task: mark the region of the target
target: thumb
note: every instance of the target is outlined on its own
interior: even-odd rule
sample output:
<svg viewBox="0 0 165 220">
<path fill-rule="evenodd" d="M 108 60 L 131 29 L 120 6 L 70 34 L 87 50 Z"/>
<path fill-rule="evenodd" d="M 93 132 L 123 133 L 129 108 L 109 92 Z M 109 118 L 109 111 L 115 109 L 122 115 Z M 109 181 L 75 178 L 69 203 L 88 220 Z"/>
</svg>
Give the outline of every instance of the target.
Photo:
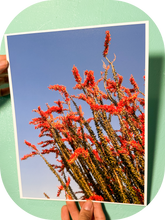
<svg viewBox="0 0 165 220">
<path fill-rule="evenodd" d="M 89 201 L 86 201 L 82 207 L 81 211 L 80 212 L 79 219 L 77 220 L 91 220 L 93 216 L 93 213 L 94 209 L 92 201 L 88 200 Z"/>
</svg>

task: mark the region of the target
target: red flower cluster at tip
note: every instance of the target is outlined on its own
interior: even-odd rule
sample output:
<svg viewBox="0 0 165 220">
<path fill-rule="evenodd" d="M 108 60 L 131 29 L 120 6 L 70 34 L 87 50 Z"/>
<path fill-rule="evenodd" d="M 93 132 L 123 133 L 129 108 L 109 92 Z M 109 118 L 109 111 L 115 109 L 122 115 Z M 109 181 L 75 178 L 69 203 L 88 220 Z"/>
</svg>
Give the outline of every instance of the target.
<svg viewBox="0 0 165 220">
<path fill-rule="evenodd" d="M 72 200 L 72 197 L 70 195 L 66 193 L 66 199 L 71 200 Z"/>
<path fill-rule="evenodd" d="M 63 104 L 62 106 L 63 101 L 62 103 L 59 99 L 58 101 L 54 103 L 58 104 L 58 106 L 55 106 L 49 107 L 47 111 L 45 111 L 45 114 L 49 115 L 53 112 L 60 113 L 58 114 L 63 113 L 64 110 L 68 110 L 67 109 L 63 109 Z"/>
<path fill-rule="evenodd" d="M 64 188 L 61 184 L 60 186 L 58 186 L 59 191 L 58 189 L 57 193 L 57 197 L 61 196 L 60 195 L 62 190 L 64 190 Z"/>
<path fill-rule="evenodd" d="M 134 75 L 131 75 L 130 80 L 131 84 L 133 85 L 135 90 L 138 90 L 139 89 L 138 85 L 135 80 L 133 76 Z"/>
<path fill-rule="evenodd" d="M 45 140 L 47 141 L 42 141 L 36 144 L 41 145 L 42 149 L 43 148 L 47 146 L 54 143 L 54 140 Z"/>
<path fill-rule="evenodd" d="M 85 101 L 90 105 L 95 104 L 95 102 L 93 98 L 89 96 L 87 96 L 84 94 L 80 93 L 80 94 L 77 95 L 79 96 L 72 96 L 72 97 Z"/>
<path fill-rule="evenodd" d="M 103 162 L 98 153 L 97 150 L 93 149 L 95 150 L 92 151 L 96 158 L 99 162 Z"/>
<path fill-rule="evenodd" d="M 103 56 L 106 57 L 108 53 L 110 40 L 111 40 L 111 36 L 109 31 L 108 30 L 105 32 L 106 34 L 104 45 L 105 48 L 103 52 Z"/>
<path fill-rule="evenodd" d="M 108 89 L 112 94 L 113 92 L 116 97 L 116 90 L 117 92 L 116 86 L 116 82 L 114 80 L 108 79 L 106 82 L 107 87 L 105 88 Z"/>
<path fill-rule="evenodd" d="M 77 148 L 71 156 L 69 160 L 67 161 L 71 164 L 75 162 L 74 161 L 79 157 L 77 156 L 81 156 L 79 155 L 83 156 L 85 158 L 87 158 L 89 155 L 88 150 L 86 150 L 83 148 L 79 148 L 81 147 Z"/>
<path fill-rule="evenodd" d="M 57 85 L 59 84 L 55 85 L 51 85 L 48 87 L 51 91 L 51 89 L 56 91 L 60 91 L 58 92 L 63 96 L 64 95 L 65 96 L 65 100 L 67 103 L 70 99 L 69 100 L 69 95 L 67 91 L 65 86 L 61 85 Z"/>
<path fill-rule="evenodd" d="M 133 186 L 134 190 L 135 190 L 136 194 L 139 198 L 139 199 L 143 205 L 144 200 L 144 196 L 140 191 L 140 190 Z"/>
<path fill-rule="evenodd" d="M 54 153 L 58 153 L 56 148 L 55 147 L 51 147 L 53 148 L 47 149 L 42 150 L 41 154 L 45 154 Z"/>
<path fill-rule="evenodd" d="M 90 140 L 91 144 L 92 142 L 91 146 L 92 146 L 96 143 L 95 142 L 91 136 L 87 134 L 85 134 L 85 138 Z"/>
<path fill-rule="evenodd" d="M 81 83 L 82 79 L 76 66 L 74 65 L 72 69 L 72 72 L 74 76 L 75 80 L 77 83 Z"/>
<path fill-rule="evenodd" d="M 112 94 L 113 92 L 115 97 L 116 95 L 117 90 L 116 83 L 114 80 L 108 79 L 107 79 L 106 84 L 107 85 L 106 89 L 108 89 Z M 117 74 L 118 80 L 118 88 L 120 88 L 123 81 L 123 77 L 121 75 Z"/>
<path fill-rule="evenodd" d="M 88 85 L 88 86 L 92 87 L 95 86 L 95 82 L 94 71 L 89 70 L 91 71 L 86 70 L 84 74 L 86 75 L 86 77 L 85 81 L 83 85 L 84 87 Z"/>
<path fill-rule="evenodd" d="M 38 113 L 39 114 L 40 114 L 43 119 L 47 118 L 49 116 L 43 111 L 42 111 L 40 106 L 38 106 L 38 110 L 33 110 L 33 111 Z M 37 120 L 37 119 L 36 118 L 36 120 Z M 30 123 L 31 123 L 31 122 L 30 121 Z M 32 124 L 33 124 L 33 123 L 32 122 Z"/>
<path fill-rule="evenodd" d="M 30 157 L 32 157 L 37 154 L 39 154 L 35 151 L 33 151 L 29 154 L 27 154 L 22 157 L 21 160 L 25 160 Z"/>
<path fill-rule="evenodd" d="M 143 98 L 137 98 L 137 101 L 139 101 L 140 105 L 145 106 L 145 99 Z"/>
<path fill-rule="evenodd" d="M 25 144 L 33 149 L 38 152 L 38 150 L 36 146 L 31 144 L 31 143 L 25 140 L 25 142 L 24 140 Z"/>
<path fill-rule="evenodd" d="M 98 111 L 99 110 L 108 112 L 112 115 L 116 115 L 120 112 L 123 110 L 121 108 L 117 106 L 117 107 L 113 104 L 107 105 L 103 104 L 105 105 L 94 104 L 91 104 L 90 106 L 92 110 Z"/>
<path fill-rule="evenodd" d="M 87 199 L 85 200 L 89 200 L 100 201 L 104 201 L 103 197 L 95 194 L 92 196 L 91 196 Z"/>
<path fill-rule="evenodd" d="M 59 169 L 58 172 L 62 172 L 65 168 L 65 165 L 63 163 L 61 166 L 55 165 L 52 166 L 56 169 Z"/>
<path fill-rule="evenodd" d="M 69 176 L 68 179 L 66 183 L 66 187 L 68 187 L 70 183 L 71 180 Z"/>
<path fill-rule="evenodd" d="M 89 123 L 93 120 L 95 119 L 93 118 L 88 118 L 86 121 Z"/>
</svg>

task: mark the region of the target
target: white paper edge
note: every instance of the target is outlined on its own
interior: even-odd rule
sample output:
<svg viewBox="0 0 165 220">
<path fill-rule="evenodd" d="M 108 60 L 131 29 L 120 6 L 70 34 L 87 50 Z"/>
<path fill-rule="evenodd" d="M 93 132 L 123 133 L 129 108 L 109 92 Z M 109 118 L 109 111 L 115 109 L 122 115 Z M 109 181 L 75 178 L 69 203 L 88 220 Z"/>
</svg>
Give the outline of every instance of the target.
<svg viewBox="0 0 165 220">
<path fill-rule="evenodd" d="M 14 134 L 15 144 L 16 156 L 17 170 L 18 176 L 19 190 L 20 194 L 20 198 L 22 198 L 22 188 L 20 170 L 19 154 L 18 141 L 17 128 L 16 123 L 16 119 L 15 108 L 14 99 L 13 90 L 12 81 L 10 65 L 9 65 L 8 70 L 9 85 L 11 101 L 12 111 L 13 118 Z M 10 64 L 9 54 L 7 41 L 7 37 L 5 36 L 4 40 L 5 40 L 6 56 L 7 61 L 8 59 L 9 64 Z"/>
<path fill-rule="evenodd" d="M 144 187 L 144 205 L 147 206 L 147 198 L 148 192 L 147 194 L 148 184 L 148 91 L 149 73 L 149 21 L 146 21 L 145 26 L 145 170 Z"/>
</svg>

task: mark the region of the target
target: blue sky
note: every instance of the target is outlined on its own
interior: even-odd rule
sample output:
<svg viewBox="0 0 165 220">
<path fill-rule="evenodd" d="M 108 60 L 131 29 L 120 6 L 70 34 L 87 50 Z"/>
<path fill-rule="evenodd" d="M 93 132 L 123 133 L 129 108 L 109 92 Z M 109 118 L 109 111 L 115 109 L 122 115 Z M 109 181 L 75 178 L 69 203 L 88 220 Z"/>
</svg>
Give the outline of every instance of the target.
<svg viewBox="0 0 165 220">
<path fill-rule="evenodd" d="M 38 115 L 31 111 L 39 106 L 45 111 L 47 102 L 51 107 L 54 102 L 61 98 L 58 92 L 48 90 L 49 85 L 59 84 L 65 85 L 69 94 L 75 94 L 76 90 L 71 89 L 76 85 L 71 71 L 74 64 L 77 66 L 82 77 L 85 70 L 94 70 L 96 80 L 100 77 L 100 71 L 103 71 L 102 60 L 106 61 L 102 55 L 104 48 L 105 31 L 109 29 L 111 36 L 111 42 L 108 57 L 112 61 L 115 53 L 117 58 L 114 64 L 117 72 L 124 77 L 123 85 L 127 87 L 131 87 L 129 80 L 132 73 L 141 90 L 144 93 L 144 80 L 143 80 L 145 65 L 145 24 L 137 24 L 135 25 L 130 25 L 112 26 L 86 29 L 72 30 L 65 30 L 50 32 L 12 35 L 7 37 L 9 56 L 13 89 L 18 138 L 19 158 L 32 151 L 23 143 L 25 139 L 35 145 L 42 140 L 38 137 L 39 131 L 34 129 L 34 125 L 29 125 L 29 121 Z M 24 161 L 20 161 L 20 165 L 22 188 L 24 197 L 44 198 L 43 192 L 46 192 L 52 199 L 56 198 L 57 188 L 60 184 L 39 156 L 35 156 Z M 90 115 L 89 109 L 82 103 L 82 108 L 85 113 L 87 119 Z M 54 157 L 48 155 L 49 160 L 54 163 Z M 114 128 L 118 126 L 115 119 L 113 123 Z M 108 76 L 112 79 L 111 70 Z"/>
</svg>

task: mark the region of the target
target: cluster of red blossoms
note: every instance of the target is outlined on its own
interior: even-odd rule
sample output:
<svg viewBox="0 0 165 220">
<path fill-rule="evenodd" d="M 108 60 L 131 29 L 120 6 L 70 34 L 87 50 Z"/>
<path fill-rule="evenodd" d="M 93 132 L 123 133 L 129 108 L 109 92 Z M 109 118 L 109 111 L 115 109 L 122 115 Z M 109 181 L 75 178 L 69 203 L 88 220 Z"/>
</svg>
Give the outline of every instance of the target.
<svg viewBox="0 0 165 220">
<path fill-rule="evenodd" d="M 74 65 L 72 70 L 75 80 L 77 83 L 81 83 L 82 79 L 76 66 Z"/>
<path fill-rule="evenodd" d="M 72 71 L 74 75 L 75 79 L 75 81 L 78 83 L 75 85 L 76 86 L 72 88 L 76 89 L 80 89 L 80 90 L 84 88 L 93 88 L 96 84 L 94 75 L 94 71 L 89 70 L 91 71 L 86 70 L 84 73 L 84 74 L 86 77 L 83 84 L 82 82 L 81 84 L 81 78 L 79 74 L 79 72 L 77 68 L 77 67 L 74 66 Z"/>
<path fill-rule="evenodd" d="M 132 74 L 130 77 L 131 88 L 127 88 L 122 85 L 123 81 L 123 77 L 117 73 L 113 64 L 115 59 L 111 62 L 107 58 L 111 36 L 108 30 L 106 32 L 103 55 L 108 63 L 107 66 L 103 61 L 103 67 L 104 71 L 101 72 L 101 77 L 96 82 L 93 70 L 86 70 L 84 73 L 84 81 L 83 81 L 78 69 L 74 64 L 72 71 L 76 84 L 74 88 L 81 90 L 81 93 L 74 95 L 70 95 L 67 91 L 66 87 L 62 85 L 52 85 L 47 88 L 57 91 L 61 94 L 63 101 L 56 101 L 54 106 L 47 105 L 47 110 L 43 111 L 40 106 L 34 112 L 38 113 L 40 117 L 32 119 L 30 123 L 34 125 L 36 129 L 40 129 L 39 137 L 49 138 L 38 143 L 42 150 L 40 152 L 37 147 L 26 141 L 24 143 L 32 149 L 32 152 L 22 157 L 22 160 L 38 155 L 42 158 L 61 184 L 58 188 L 57 196 L 60 196 L 62 190 L 65 190 L 66 199 L 78 200 L 77 194 L 82 193 L 82 199 L 125 203 L 144 204 L 144 183 L 145 127 L 145 116 L 144 112 L 145 100 Z M 88 104 L 92 115 L 90 118 L 86 118 L 81 106 L 76 104 L 77 99 L 82 101 Z M 50 164 L 44 156 L 44 154 L 51 154 L 55 154 L 56 160 L 54 164 Z M 81 191 L 75 192 L 72 188 L 72 179 L 77 183 Z M 118 130 L 115 131 L 112 117 L 118 121 Z M 111 68 L 113 79 L 108 78 L 108 72 Z M 101 82 L 104 86 L 99 86 Z M 48 198 L 46 193 L 43 194 Z"/>
<path fill-rule="evenodd" d="M 104 45 L 105 48 L 103 52 L 103 56 L 106 57 L 108 55 L 109 45 L 109 44 L 111 40 L 111 36 L 109 31 L 106 31 L 106 35 Z"/>
<path fill-rule="evenodd" d="M 59 197 L 61 193 L 62 190 L 65 190 L 63 186 L 62 185 L 58 187 L 57 197 Z M 69 187 L 70 181 L 71 180 L 69 176 L 68 179 L 66 183 L 66 187 Z"/>
<path fill-rule="evenodd" d="M 72 155 L 71 155 L 69 160 L 68 161 L 71 165 L 80 155 L 84 157 L 85 158 L 87 158 L 89 155 L 88 150 L 84 150 L 84 148 L 77 148 Z"/>
<path fill-rule="evenodd" d="M 62 96 L 64 95 L 65 99 L 66 103 L 67 102 L 71 99 L 69 99 L 69 95 L 67 91 L 65 86 L 61 85 L 51 85 L 47 88 L 57 91 L 59 91 Z"/>
</svg>

